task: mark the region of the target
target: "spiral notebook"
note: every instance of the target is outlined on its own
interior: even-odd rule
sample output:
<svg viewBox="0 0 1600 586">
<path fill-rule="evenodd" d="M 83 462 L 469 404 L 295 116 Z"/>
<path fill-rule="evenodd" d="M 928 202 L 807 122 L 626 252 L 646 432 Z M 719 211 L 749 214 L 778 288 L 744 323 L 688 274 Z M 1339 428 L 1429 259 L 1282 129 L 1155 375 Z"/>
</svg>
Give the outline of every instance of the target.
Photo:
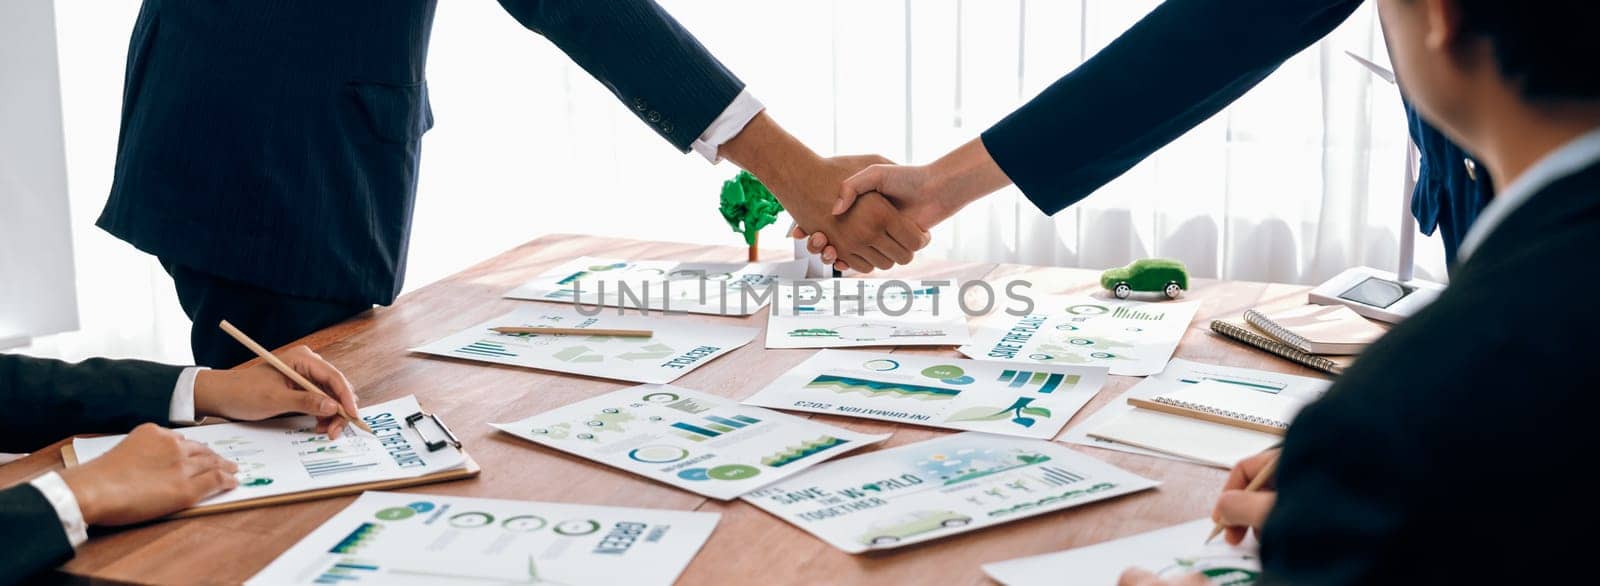
<svg viewBox="0 0 1600 586">
<path fill-rule="evenodd" d="M 1303 352 L 1322 355 L 1356 355 L 1388 331 L 1343 305 L 1306 305 L 1266 314 L 1253 308 L 1244 313 L 1245 321 L 1278 340 Z"/>
<path fill-rule="evenodd" d="M 1127 402 L 1139 407 L 1260 432 L 1282 435 L 1293 418 L 1306 403 L 1300 399 L 1281 394 L 1239 389 L 1235 386 L 1211 381 L 1204 381 L 1174 392 L 1145 399 L 1130 398 Z"/>
<path fill-rule="evenodd" d="M 1336 376 L 1341 374 L 1355 360 L 1354 356 L 1338 356 L 1328 357 L 1307 353 L 1286 344 L 1261 331 L 1247 322 L 1221 319 L 1211 321 L 1210 329 L 1219 335 L 1313 369 Z"/>
<path fill-rule="evenodd" d="M 1169 454 L 1224 468 L 1230 467 L 1237 461 L 1280 443 L 1284 432 L 1297 413 L 1308 403 L 1306 399 L 1285 394 L 1245 389 L 1233 385 L 1207 380 L 1148 400 L 1133 398 L 1128 400 L 1136 409 L 1089 432 L 1091 437 Z"/>
</svg>

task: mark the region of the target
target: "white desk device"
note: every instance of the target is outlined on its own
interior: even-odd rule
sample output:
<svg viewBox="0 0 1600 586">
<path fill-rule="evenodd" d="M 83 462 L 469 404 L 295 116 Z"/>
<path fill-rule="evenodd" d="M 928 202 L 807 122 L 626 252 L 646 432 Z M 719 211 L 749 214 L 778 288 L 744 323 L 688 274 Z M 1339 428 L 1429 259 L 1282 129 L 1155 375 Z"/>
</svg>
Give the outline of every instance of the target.
<svg viewBox="0 0 1600 586">
<path fill-rule="evenodd" d="M 1346 270 L 1315 288 L 1309 295 L 1310 302 L 1322 305 L 1341 304 L 1368 318 L 1396 324 L 1414 314 L 1433 301 L 1444 288 L 1444 284 L 1413 278 L 1416 223 L 1411 211 L 1411 199 L 1417 180 L 1420 154 L 1415 144 L 1408 141 L 1402 198 L 1398 274 L 1369 267 L 1357 267 Z M 1369 69 L 1374 75 L 1391 83 L 1395 82 L 1394 74 L 1385 68 L 1352 53 L 1346 53 Z"/>
</svg>

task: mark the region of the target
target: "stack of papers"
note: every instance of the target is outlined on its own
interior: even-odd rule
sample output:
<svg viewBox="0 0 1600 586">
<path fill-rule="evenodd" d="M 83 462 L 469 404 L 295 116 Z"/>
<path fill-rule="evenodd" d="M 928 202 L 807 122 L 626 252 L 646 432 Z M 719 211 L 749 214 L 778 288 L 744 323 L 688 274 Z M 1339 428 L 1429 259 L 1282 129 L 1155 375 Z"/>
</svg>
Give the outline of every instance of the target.
<svg viewBox="0 0 1600 586">
<path fill-rule="evenodd" d="M 407 585 L 462 584 L 613 584 L 666 585 L 673 583 L 711 534 L 720 516 L 714 513 L 625 508 L 369 491 L 292 547 L 247 583 L 252 584 L 314 584 L 369 583 Z"/>
<path fill-rule="evenodd" d="M 1277 417 L 1293 417 L 1300 407 L 1321 397 L 1330 383 L 1324 380 L 1249 369 L 1219 366 L 1174 359 L 1162 373 L 1146 378 L 1063 435 L 1063 441 L 1128 452 L 1181 460 L 1227 469 L 1242 459 L 1282 442 L 1282 436 L 1133 407 L 1126 402 L 1128 398 L 1153 399 L 1161 395 L 1190 396 L 1200 384 L 1199 392 L 1210 401 L 1240 409 L 1253 409 L 1262 404 L 1287 406 L 1288 411 L 1273 411 Z M 1216 396 L 1237 395 L 1231 399 L 1217 401 Z"/>
<path fill-rule="evenodd" d="M 702 495 L 727 500 L 795 474 L 819 462 L 888 438 L 889 434 L 869 435 L 757 407 L 745 406 L 714 395 L 671 385 L 640 385 L 599 396 L 514 422 L 493 424 L 496 428 L 521 438 L 625 470 Z"/>
<path fill-rule="evenodd" d="M 969 335 L 966 318 L 961 309 L 956 284 L 924 285 L 915 281 L 852 278 L 789 282 L 778 287 L 774 310 L 768 321 L 766 348 L 826 348 L 882 346 L 954 346 L 968 343 Z"/>
<path fill-rule="evenodd" d="M 957 350 L 975 359 L 1031 363 L 1106 366 L 1113 375 L 1144 376 L 1160 372 L 1173 353 L 1199 307 L 1199 302 L 1169 302 L 1157 303 L 1109 299 L 1087 296 L 1057 296 L 1038 299 L 1033 313 L 1020 317 L 1005 316 L 1003 323 L 980 326 L 973 337 L 973 343 Z"/>
<path fill-rule="evenodd" d="M 417 477 L 463 467 L 467 460 L 463 453 L 448 445 L 437 451 L 428 451 L 424 440 L 403 420 L 422 410 L 413 396 L 362 408 L 359 415 L 376 433 L 370 436 L 348 425 L 336 441 L 315 431 L 316 418 L 303 416 L 246 423 L 233 423 L 180 428 L 175 430 L 187 438 L 205 444 L 218 454 L 238 464 L 239 487 L 197 503 L 199 507 L 357 484 Z M 102 456 L 125 439 L 126 435 L 74 439 L 73 448 L 80 464 Z"/>
<path fill-rule="evenodd" d="M 1053 438 L 1071 417 L 1102 388 L 1107 376 L 1104 367 L 1042 365 L 1025 368 L 1000 363 L 867 351 L 823 350 L 789 371 L 761 391 L 745 400 L 747 404 L 946 428 L 1046 439 Z"/>
<path fill-rule="evenodd" d="M 525 307 L 417 348 L 411 351 L 449 357 L 645 383 L 668 383 L 712 360 L 751 341 L 757 333 L 756 329 L 691 321 L 630 315 L 617 315 L 611 310 L 587 317 L 571 308 L 553 308 Z M 587 336 L 540 334 L 501 334 L 490 329 L 501 326 L 652 330 L 652 337 Z"/>
<path fill-rule="evenodd" d="M 1052 442 L 967 432 L 862 455 L 818 466 L 814 470 L 743 496 L 745 500 L 805 530 L 846 553 L 900 547 L 1145 490 L 1158 484 Z"/>
<path fill-rule="evenodd" d="M 1139 567 L 1170 581 L 1198 571 L 1213 584 L 1239 586 L 1254 584 L 1260 577 L 1261 568 L 1255 540 L 1251 536 L 1238 546 L 1230 546 L 1220 539 L 1206 545 L 1201 545 L 1214 526 L 1210 519 L 1199 519 L 1179 525 L 1082 548 L 984 565 L 983 570 L 993 579 L 1007 586 L 1054 586 L 1062 584 L 1113 585 L 1127 568 Z"/>
<path fill-rule="evenodd" d="M 507 298 L 722 315 L 751 315 L 766 306 L 771 297 L 768 291 L 782 279 L 796 279 L 805 276 L 807 259 L 762 263 L 722 263 L 663 261 L 635 261 L 584 256 L 567 262 L 506 293 Z"/>
</svg>

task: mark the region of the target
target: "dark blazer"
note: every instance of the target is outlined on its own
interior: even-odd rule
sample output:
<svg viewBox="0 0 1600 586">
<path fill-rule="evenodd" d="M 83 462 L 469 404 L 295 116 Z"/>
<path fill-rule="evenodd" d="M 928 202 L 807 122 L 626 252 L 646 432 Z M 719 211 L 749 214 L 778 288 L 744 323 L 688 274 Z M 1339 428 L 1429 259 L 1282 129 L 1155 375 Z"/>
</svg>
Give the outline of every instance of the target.
<svg viewBox="0 0 1600 586">
<path fill-rule="evenodd" d="M 1077 202 L 1233 102 L 1294 55 L 1331 32 L 1361 4 L 1363 0 L 1166 0 L 1112 43 L 981 135 L 986 149 L 1011 180 L 1044 213 L 1053 214 Z M 1484 200 L 1475 193 L 1450 191 L 1468 186 L 1460 159 L 1460 150 L 1413 116 L 1414 130 L 1433 140 L 1423 145 L 1425 175 L 1414 206 L 1424 233 L 1432 233 L 1436 220 L 1444 229 L 1446 251 L 1451 254 Z M 1453 203 L 1441 193 L 1461 200 L 1442 215 L 1438 210 Z"/>
<path fill-rule="evenodd" d="M 436 0 L 276 0 L 268 2 L 145 0 L 132 34 L 126 76 L 121 134 L 112 191 L 97 225 L 164 261 L 284 294 L 361 303 L 390 303 L 402 286 L 422 134 L 434 124 L 423 69 Z M 685 150 L 740 92 L 744 86 L 666 12 L 650 0 L 499 0 L 520 23 L 547 38 L 614 93 L 645 123 L 680 150 Z M 516 60 L 517 55 L 484 55 L 485 60 Z"/>
<path fill-rule="evenodd" d="M 68 435 L 80 433 L 122 433 L 144 422 L 168 423 L 170 400 L 181 368 L 140 361 L 93 359 L 74 365 L 54 360 L 0 354 L 0 419 L 0 452 L 21 452 L 37 449 Z M 52 505 L 28 483 L 0 490 L 0 544 L 0 584 L 17 581 L 64 562 L 74 553 Z"/>
<path fill-rule="evenodd" d="M 1600 279 L 1593 254 L 1600 249 L 1600 168 L 1599 164 L 1550 185 L 1511 214 L 1454 273 L 1448 289 L 1431 305 L 1389 332 L 1341 377 L 1322 400 L 1306 408 L 1288 430 L 1277 476 L 1278 501 L 1262 532 L 1262 556 L 1267 573 L 1281 583 L 1309 585 L 1400 583 L 1423 584 L 1559 584 L 1585 562 L 1596 514 L 1588 467 L 1592 462 L 1595 414 L 1600 407 L 1593 363 L 1600 316 L 1593 303 Z"/>
</svg>

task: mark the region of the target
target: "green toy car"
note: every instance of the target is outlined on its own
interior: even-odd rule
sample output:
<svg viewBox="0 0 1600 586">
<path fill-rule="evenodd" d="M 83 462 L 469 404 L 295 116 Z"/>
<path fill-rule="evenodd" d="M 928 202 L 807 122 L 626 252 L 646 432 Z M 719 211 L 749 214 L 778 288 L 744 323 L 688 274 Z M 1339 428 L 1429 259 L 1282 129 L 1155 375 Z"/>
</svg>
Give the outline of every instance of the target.
<svg viewBox="0 0 1600 586">
<path fill-rule="evenodd" d="M 1177 260 L 1158 258 L 1139 259 L 1124 267 L 1109 269 L 1102 273 L 1100 280 L 1102 287 L 1110 291 L 1119 299 L 1126 299 L 1134 292 L 1161 292 L 1169 299 L 1178 299 L 1188 287 L 1188 275 L 1184 264 Z"/>
</svg>

